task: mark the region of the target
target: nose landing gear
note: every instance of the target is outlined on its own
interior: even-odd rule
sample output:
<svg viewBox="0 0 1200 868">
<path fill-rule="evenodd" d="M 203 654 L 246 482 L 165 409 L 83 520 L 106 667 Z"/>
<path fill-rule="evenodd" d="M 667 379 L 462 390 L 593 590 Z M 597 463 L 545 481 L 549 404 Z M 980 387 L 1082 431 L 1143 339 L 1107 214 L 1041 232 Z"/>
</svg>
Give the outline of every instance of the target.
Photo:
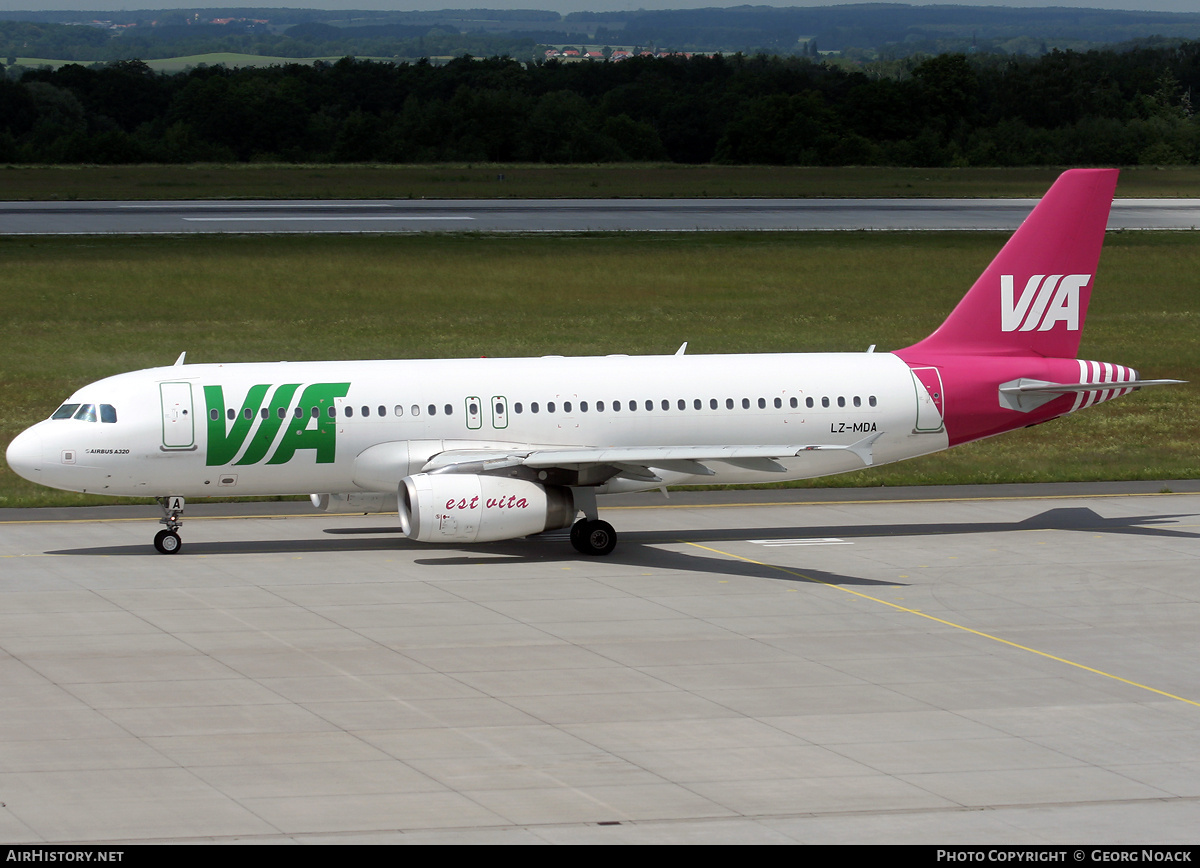
<svg viewBox="0 0 1200 868">
<path fill-rule="evenodd" d="M 157 551 L 163 554 L 175 554 L 180 551 L 182 544 L 178 531 L 182 524 L 181 517 L 185 507 L 185 498 L 177 496 L 166 496 L 155 498 L 162 508 L 163 517 L 158 521 L 166 527 L 156 534 L 154 540 L 154 546 Z"/>
</svg>

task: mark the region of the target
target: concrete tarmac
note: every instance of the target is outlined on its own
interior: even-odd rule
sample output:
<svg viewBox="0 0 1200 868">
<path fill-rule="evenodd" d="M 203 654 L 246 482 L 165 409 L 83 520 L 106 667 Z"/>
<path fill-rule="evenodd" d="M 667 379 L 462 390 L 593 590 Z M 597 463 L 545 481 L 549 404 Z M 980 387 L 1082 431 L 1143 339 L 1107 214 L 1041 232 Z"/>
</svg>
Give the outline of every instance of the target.
<svg viewBox="0 0 1200 868">
<path fill-rule="evenodd" d="M 1200 488 L 1195 482 L 973 489 L 726 492 L 624 498 L 602 512 L 622 536 L 613 557 L 577 557 L 562 532 L 487 546 L 429 547 L 400 538 L 395 517 L 297 514 L 295 505 L 189 506 L 179 556 L 153 553 L 154 508 L 0 511 L 0 837 L 5 842 L 626 843 L 1196 843 L 1200 814 Z"/>
</svg>

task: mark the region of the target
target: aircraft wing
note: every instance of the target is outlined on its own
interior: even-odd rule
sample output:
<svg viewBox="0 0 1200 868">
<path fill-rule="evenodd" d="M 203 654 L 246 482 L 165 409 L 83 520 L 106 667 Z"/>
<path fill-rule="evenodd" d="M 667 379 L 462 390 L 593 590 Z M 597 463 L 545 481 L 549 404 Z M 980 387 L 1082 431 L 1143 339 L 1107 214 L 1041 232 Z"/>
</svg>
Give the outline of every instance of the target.
<svg viewBox="0 0 1200 868">
<path fill-rule="evenodd" d="M 601 481 L 618 476 L 653 482 L 661 481 L 655 469 L 709 477 L 715 473 L 707 464 L 716 461 L 754 471 L 783 472 L 787 469 L 779 460 L 818 451 L 847 451 L 857 456 L 866 467 L 874 463 L 872 447 L 883 432 L 878 432 L 849 445 L 812 444 L 679 446 L 573 447 L 508 452 L 492 450 L 450 450 L 434 456 L 423 468 L 428 473 L 502 474 L 516 468 L 527 468 L 533 471 L 601 471 L 600 475 L 584 473 L 580 474 Z"/>
</svg>

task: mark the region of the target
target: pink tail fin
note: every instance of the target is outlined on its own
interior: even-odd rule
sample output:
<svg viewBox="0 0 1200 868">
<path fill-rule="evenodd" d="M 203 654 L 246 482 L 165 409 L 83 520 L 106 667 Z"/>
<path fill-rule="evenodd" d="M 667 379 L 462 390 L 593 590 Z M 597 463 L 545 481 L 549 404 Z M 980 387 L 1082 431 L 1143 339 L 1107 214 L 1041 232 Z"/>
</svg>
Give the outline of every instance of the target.
<svg viewBox="0 0 1200 868">
<path fill-rule="evenodd" d="M 908 349 L 916 355 L 1034 355 L 1057 358 L 1076 358 L 1118 174 L 1116 169 L 1073 170 L 1063 173 L 941 326 L 931 336 Z"/>
</svg>

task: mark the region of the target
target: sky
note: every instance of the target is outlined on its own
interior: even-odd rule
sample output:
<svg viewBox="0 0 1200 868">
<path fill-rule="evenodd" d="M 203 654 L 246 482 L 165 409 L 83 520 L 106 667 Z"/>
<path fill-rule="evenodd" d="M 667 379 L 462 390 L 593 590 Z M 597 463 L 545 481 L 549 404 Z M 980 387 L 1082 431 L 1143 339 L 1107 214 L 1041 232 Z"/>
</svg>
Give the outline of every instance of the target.
<svg viewBox="0 0 1200 868">
<path fill-rule="evenodd" d="M 789 7 L 843 5 L 822 0 L 670 0 L 457 0 L 319 0 L 250 0 L 240 3 L 235 0 L 221 6 L 316 8 L 332 10 L 349 9 L 407 11 L 453 8 L 525 9 L 551 10 L 563 13 L 578 11 L 618 11 L 644 9 L 679 9 L 749 5 Z M 981 6 L 1094 8 L 1200 13 L 1200 0 L 958 0 L 952 5 Z M 134 4 L 126 0 L 0 0 L 0 11 L 53 10 L 61 9 L 116 12 L 124 10 L 177 8 L 205 8 L 195 0 L 152 0 Z M 911 5 L 925 5 L 914 1 Z"/>
</svg>

